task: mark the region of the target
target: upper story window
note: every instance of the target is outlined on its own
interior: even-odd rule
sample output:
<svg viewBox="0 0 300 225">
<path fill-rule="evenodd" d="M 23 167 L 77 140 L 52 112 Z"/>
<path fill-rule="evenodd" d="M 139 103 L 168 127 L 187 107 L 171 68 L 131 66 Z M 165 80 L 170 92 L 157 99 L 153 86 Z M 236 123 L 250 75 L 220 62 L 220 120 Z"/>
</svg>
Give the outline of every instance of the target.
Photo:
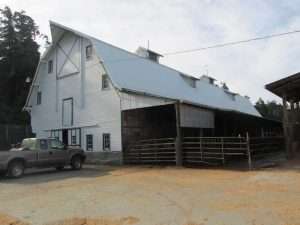
<svg viewBox="0 0 300 225">
<path fill-rule="evenodd" d="M 53 60 L 49 60 L 48 63 L 48 74 L 52 73 L 53 71 Z"/>
<path fill-rule="evenodd" d="M 88 45 L 87 47 L 86 45 L 86 59 L 88 59 L 92 58 L 92 53 L 93 53 L 92 49 L 92 45 Z"/>
<path fill-rule="evenodd" d="M 42 93 L 43 92 L 39 91 L 37 93 L 37 105 L 40 105 L 42 102 Z"/>
<path fill-rule="evenodd" d="M 109 88 L 109 79 L 107 74 L 103 74 L 102 77 L 102 89 L 104 90 Z"/>
</svg>

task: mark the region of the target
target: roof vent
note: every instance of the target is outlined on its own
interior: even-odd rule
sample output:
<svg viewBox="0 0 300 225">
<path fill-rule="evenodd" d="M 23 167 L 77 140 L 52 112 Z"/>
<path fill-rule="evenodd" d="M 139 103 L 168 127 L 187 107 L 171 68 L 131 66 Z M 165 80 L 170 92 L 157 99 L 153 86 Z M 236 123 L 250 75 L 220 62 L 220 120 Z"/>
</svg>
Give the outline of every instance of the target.
<svg viewBox="0 0 300 225">
<path fill-rule="evenodd" d="M 146 58 L 155 62 L 159 63 L 159 58 L 164 56 L 162 56 L 162 55 L 158 53 L 151 50 L 147 49 L 143 47 L 139 47 L 136 51 L 137 55 L 141 56 L 142 57 Z"/>
<path fill-rule="evenodd" d="M 214 85 L 214 82 L 217 80 L 215 78 L 205 75 L 204 75 L 199 78 L 201 79 L 199 80 L 204 81 L 210 84 Z"/>
</svg>

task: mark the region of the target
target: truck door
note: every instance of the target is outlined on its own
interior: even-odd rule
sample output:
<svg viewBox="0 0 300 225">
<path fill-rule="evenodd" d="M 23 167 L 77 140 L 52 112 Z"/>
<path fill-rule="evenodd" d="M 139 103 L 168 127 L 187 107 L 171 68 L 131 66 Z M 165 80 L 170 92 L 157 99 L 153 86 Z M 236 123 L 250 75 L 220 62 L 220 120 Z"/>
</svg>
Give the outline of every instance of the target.
<svg viewBox="0 0 300 225">
<path fill-rule="evenodd" d="M 38 139 L 37 142 L 37 156 L 38 154 L 37 161 L 37 165 L 40 167 L 48 167 L 52 164 L 53 158 L 53 150 L 52 152 L 49 148 L 48 140 L 46 139 Z"/>
<path fill-rule="evenodd" d="M 67 162 L 68 156 L 68 152 L 65 148 L 63 143 L 60 141 L 56 139 L 50 139 L 49 142 L 49 148 L 51 152 L 52 150 L 52 161 L 51 163 L 55 165 L 65 165 Z"/>
</svg>

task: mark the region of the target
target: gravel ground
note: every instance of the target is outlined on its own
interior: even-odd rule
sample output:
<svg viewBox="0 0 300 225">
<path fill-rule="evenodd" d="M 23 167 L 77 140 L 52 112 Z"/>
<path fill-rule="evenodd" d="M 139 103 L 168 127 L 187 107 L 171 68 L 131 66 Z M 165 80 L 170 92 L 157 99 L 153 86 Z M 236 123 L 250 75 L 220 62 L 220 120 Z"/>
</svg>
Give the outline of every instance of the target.
<svg viewBox="0 0 300 225">
<path fill-rule="evenodd" d="M 72 171 L 68 170 L 60 172 L 49 170 L 29 173 L 22 178 L 15 180 L 1 178 L 0 183 L 0 225 L 22 224 L 39 225 L 50 224 L 63 225 L 129 225 L 134 224 L 159 225 L 300 225 L 300 166 L 300 162 L 293 162 L 278 168 L 267 169 L 256 171 L 245 171 L 214 169 L 197 169 L 166 167 L 128 167 L 86 166 L 82 171 Z"/>
</svg>

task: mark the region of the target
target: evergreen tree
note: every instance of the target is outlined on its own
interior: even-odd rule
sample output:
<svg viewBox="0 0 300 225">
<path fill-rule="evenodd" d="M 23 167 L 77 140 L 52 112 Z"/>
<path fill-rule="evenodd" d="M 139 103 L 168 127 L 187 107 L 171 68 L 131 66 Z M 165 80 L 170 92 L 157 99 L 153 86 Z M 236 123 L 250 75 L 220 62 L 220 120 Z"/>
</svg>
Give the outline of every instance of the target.
<svg viewBox="0 0 300 225">
<path fill-rule="evenodd" d="M 28 76 L 32 81 L 40 56 L 38 43 L 36 41 L 36 37 L 40 35 L 38 28 L 32 18 L 26 15 L 24 11 L 16 12 L 12 12 L 8 6 L 3 9 L 0 9 L 0 123 L 28 123 L 29 121 L 28 115 L 24 112 L 22 112 L 22 107 L 24 106 L 30 84 L 26 84 L 25 80 Z"/>
<path fill-rule="evenodd" d="M 266 102 L 265 104 L 265 101 L 263 99 L 259 98 L 255 105 L 256 108 L 260 113 L 263 117 L 275 120 L 281 121 L 282 119 L 283 113 L 283 109 L 281 104 L 274 102 L 276 101 Z"/>
</svg>

